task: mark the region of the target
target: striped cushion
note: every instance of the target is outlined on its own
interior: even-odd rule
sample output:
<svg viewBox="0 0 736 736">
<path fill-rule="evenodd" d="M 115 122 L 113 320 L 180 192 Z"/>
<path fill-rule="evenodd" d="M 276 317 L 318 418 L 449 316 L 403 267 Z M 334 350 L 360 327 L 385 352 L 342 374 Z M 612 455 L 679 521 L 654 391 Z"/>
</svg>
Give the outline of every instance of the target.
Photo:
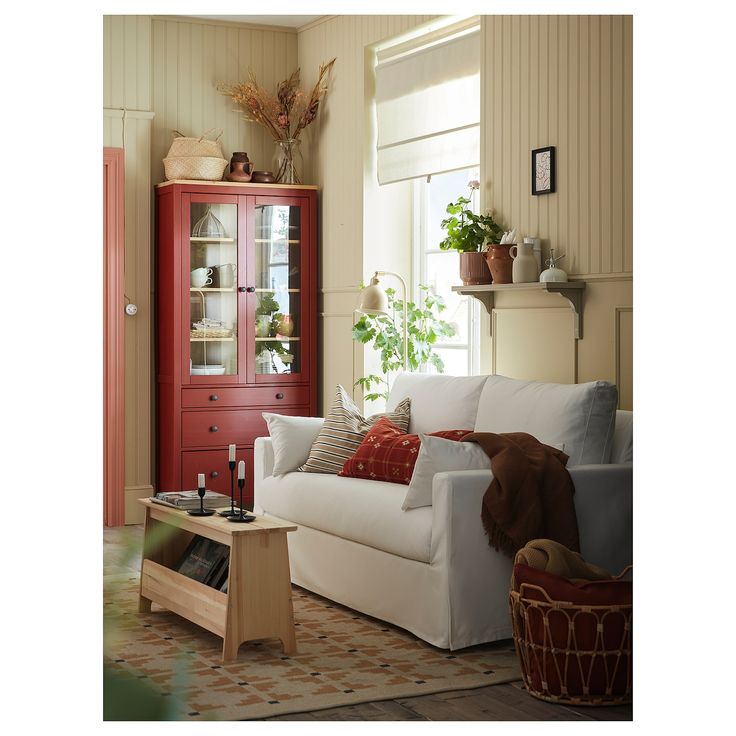
<svg viewBox="0 0 736 736">
<path fill-rule="evenodd" d="M 342 470 L 344 464 L 356 451 L 370 428 L 382 417 L 387 417 L 404 432 L 407 432 L 410 416 L 410 399 L 408 398 L 399 403 L 393 411 L 364 418 L 357 408 L 345 389 L 339 384 L 335 398 L 321 430 L 312 447 L 307 461 L 299 470 L 309 472 L 336 474 Z"/>
</svg>

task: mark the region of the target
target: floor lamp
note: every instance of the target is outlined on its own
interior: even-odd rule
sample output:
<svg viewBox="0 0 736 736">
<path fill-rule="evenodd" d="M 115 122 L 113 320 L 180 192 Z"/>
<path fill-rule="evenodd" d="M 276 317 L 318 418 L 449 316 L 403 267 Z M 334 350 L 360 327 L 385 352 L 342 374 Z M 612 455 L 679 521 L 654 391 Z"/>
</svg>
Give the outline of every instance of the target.
<svg viewBox="0 0 736 736">
<path fill-rule="evenodd" d="M 407 308 L 407 289 L 405 281 L 398 273 L 387 271 L 376 271 L 370 281 L 368 286 L 364 287 L 360 295 L 360 301 L 357 311 L 362 313 L 374 315 L 379 314 L 388 314 L 388 298 L 377 277 L 390 275 L 396 277 L 401 283 L 403 291 L 403 363 L 404 371 L 408 370 L 408 347 L 407 324 L 408 315 Z"/>
</svg>

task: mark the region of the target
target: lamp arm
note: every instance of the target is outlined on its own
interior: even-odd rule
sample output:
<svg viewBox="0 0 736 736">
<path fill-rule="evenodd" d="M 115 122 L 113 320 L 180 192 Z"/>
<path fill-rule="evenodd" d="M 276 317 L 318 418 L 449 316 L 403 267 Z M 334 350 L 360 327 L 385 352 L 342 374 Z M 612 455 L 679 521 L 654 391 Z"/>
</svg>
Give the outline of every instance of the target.
<svg viewBox="0 0 736 736">
<path fill-rule="evenodd" d="M 407 296 L 407 286 L 403 277 L 398 273 L 390 271 L 376 271 L 374 276 L 381 276 L 390 275 L 395 277 L 400 281 L 403 291 L 403 360 L 404 370 L 408 371 L 408 338 L 407 325 L 408 319 Z"/>
</svg>

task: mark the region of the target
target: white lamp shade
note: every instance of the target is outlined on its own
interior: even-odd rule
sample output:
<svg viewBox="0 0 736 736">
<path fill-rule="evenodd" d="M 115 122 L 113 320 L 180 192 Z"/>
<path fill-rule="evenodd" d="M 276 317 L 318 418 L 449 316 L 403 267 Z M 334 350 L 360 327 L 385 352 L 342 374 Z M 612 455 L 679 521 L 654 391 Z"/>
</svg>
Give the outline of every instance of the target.
<svg viewBox="0 0 736 736">
<path fill-rule="evenodd" d="M 386 294 L 379 284 L 378 280 L 375 276 L 371 278 L 370 284 L 361 290 L 360 301 L 357 311 L 367 314 L 384 314 L 388 313 L 388 299 Z"/>
</svg>

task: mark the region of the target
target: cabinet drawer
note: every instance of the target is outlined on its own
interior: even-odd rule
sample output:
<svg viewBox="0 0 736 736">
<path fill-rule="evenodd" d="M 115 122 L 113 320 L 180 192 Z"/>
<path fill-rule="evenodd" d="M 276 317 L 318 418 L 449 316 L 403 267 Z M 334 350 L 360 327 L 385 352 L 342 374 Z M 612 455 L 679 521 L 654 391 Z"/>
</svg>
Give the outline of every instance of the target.
<svg viewBox="0 0 736 736">
<path fill-rule="evenodd" d="M 279 411 L 278 407 L 304 405 L 309 403 L 309 386 L 273 386 L 265 387 L 235 387 L 204 389 L 182 389 L 182 408 L 198 408 L 243 407 L 260 406 L 271 407 L 275 411 Z"/>
<path fill-rule="evenodd" d="M 251 410 L 189 411 L 182 412 L 182 445 L 186 447 L 241 445 L 252 445 L 256 437 L 269 435 L 267 425 L 262 416 L 262 408 Z M 284 407 L 279 413 L 296 416 L 309 414 L 309 407 Z"/>
<path fill-rule="evenodd" d="M 181 468 L 182 488 L 188 490 L 197 488 L 197 476 L 200 472 L 205 474 L 206 488 L 230 496 L 230 471 L 228 465 L 228 451 L 225 447 L 217 450 L 189 451 L 182 453 Z M 252 509 L 253 501 L 253 450 L 237 448 L 236 460 L 245 460 L 246 481 L 243 496 L 244 505 Z M 237 485 L 237 470 L 236 468 L 234 487 L 236 506 L 239 500 L 239 489 Z"/>
</svg>

